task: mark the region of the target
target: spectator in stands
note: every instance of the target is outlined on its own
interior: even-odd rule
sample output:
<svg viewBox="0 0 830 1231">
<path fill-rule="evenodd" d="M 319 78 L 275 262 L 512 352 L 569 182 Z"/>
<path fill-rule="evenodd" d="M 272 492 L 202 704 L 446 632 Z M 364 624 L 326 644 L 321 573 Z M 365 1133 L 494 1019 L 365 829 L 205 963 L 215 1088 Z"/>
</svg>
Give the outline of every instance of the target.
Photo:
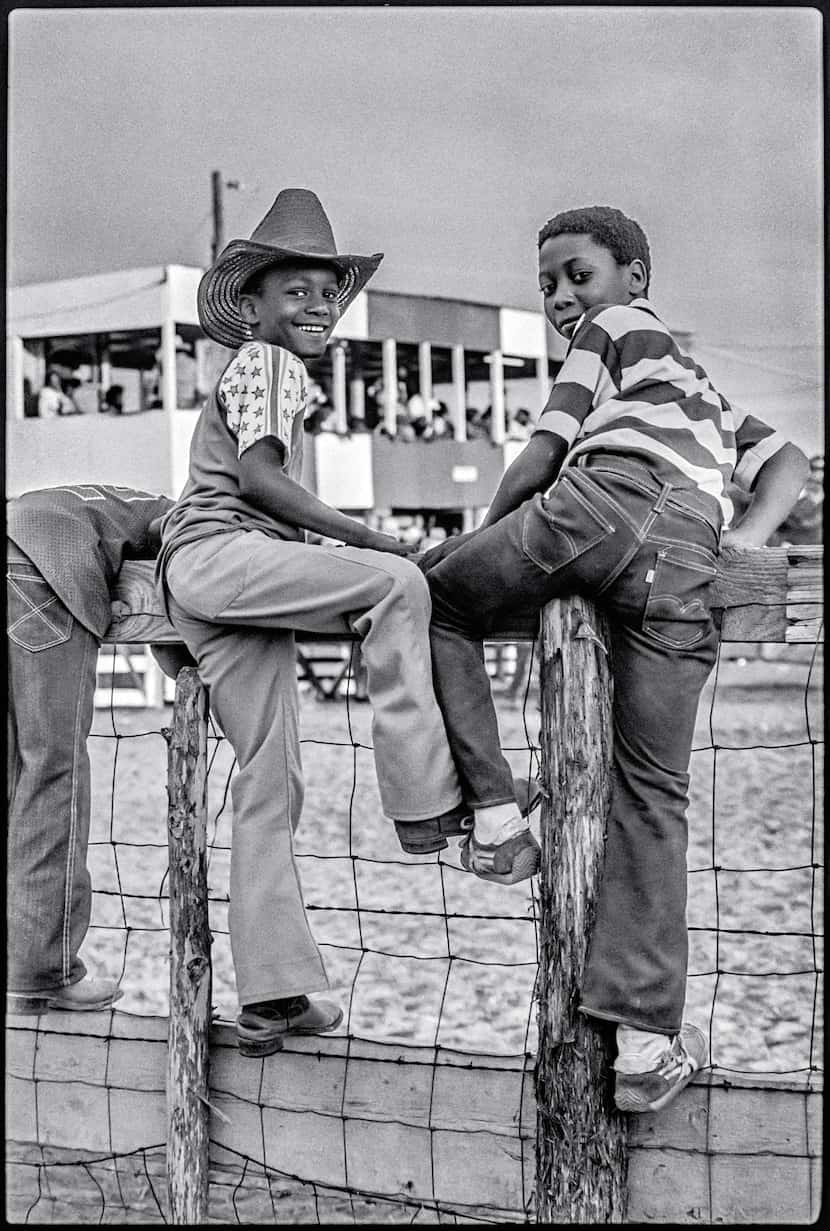
<svg viewBox="0 0 830 1231">
<path fill-rule="evenodd" d="M 92 889 L 86 860 L 90 818 L 90 768 L 86 745 L 93 720 L 97 654 L 111 617 L 111 592 L 124 558 L 153 558 L 160 544 L 159 521 L 174 503 L 165 497 L 120 487 L 76 485 L 29 492 L 7 503 L 8 732 L 7 963 L 7 1012 L 41 1014 L 49 1009 L 92 1010 L 110 1006 L 123 994 L 113 980 L 88 976 L 79 952 L 88 930 Z M 162 667 L 172 675 L 185 660 L 174 648 L 153 650 Z"/>
<path fill-rule="evenodd" d="M 435 405 L 433 412 L 432 435 L 434 439 L 448 438 L 454 438 L 455 434 L 455 428 L 449 414 L 449 409 L 446 403 L 442 400 L 438 400 Z"/>
<path fill-rule="evenodd" d="M 74 408 L 70 399 L 64 391 L 60 373 L 55 369 L 51 369 L 48 374 L 46 383 L 40 391 L 38 398 L 38 417 L 49 418 L 63 416 L 74 412 Z"/>
<path fill-rule="evenodd" d="M 527 408 L 519 407 L 510 417 L 508 423 L 507 439 L 523 441 L 530 439 L 533 429 L 530 413 Z"/>
<path fill-rule="evenodd" d="M 98 385 L 91 380 L 79 381 L 74 393 L 73 401 L 82 414 L 95 414 L 99 413 L 100 390 Z"/>
<path fill-rule="evenodd" d="M 466 410 L 467 436 L 467 440 L 479 439 L 489 435 L 489 431 L 484 426 L 482 419 L 482 413 L 476 407 L 468 406 Z"/>
<path fill-rule="evenodd" d="M 820 455 L 810 458 L 810 473 L 806 483 L 793 509 L 771 537 L 770 541 L 772 545 L 806 544 L 820 544 L 823 540 L 823 504 L 824 458 Z"/>
<path fill-rule="evenodd" d="M 73 376 L 62 381 L 62 388 L 67 400 L 68 404 L 61 413 L 67 415 L 76 415 L 84 413 L 77 401 L 78 391 L 81 385 L 80 379 Z"/>
<path fill-rule="evenodd" d="M 114 384 L 107 389 L 104 398 L 104 403 L 102 409 L 102 413 L 107 413 L 115 415 L 120 415 L 124 413 L 123 406 L 123 400 L 124 390 L 122 384 Z"/>
<path fill-rule="evenodd" d="M 394 435 L 390 434 L 383 418 L 374 430 L 376 435 L 390 437 L 405 442 L 416 440 L 415 429 L 409 418 L 405 408 L 399 406 L 396 416 L 396 430 Z"/>
</svg>

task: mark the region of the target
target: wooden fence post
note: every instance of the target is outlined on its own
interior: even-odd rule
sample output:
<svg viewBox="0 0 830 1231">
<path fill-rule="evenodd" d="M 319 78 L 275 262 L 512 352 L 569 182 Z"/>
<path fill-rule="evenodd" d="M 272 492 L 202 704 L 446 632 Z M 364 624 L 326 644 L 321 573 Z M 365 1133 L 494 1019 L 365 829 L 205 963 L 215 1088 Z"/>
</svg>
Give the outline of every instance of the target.
<svg viewBox="0 0 830 1231">
<path fill-rule="evenodd" d="M 168 825 L 170 929 L 170 990 L 167 1085 L 168 1136 L 167 1141 L 167 1178 L 171 1220 L 174 1224 L 197 1225 L 207 1222 L 209 1174 L 209 1031 L 211 1015 L 211 971 L 206 869 L 207 713 L 206 693 L 194 668 L 183 668 L 177 677 L 172 728 L 164 731 L 168 742 Z"/>
<path fill-rule="evenodd" d="M 609 1056 L 603 1034 L 577 1008 L 604 852 L 604 831 L 610 795 L 610 764 L 612 729 L 612 690 L 606 621 L 588 600 L 579 597 L 551 601 L 543 611 L 541 640 L 542 774 L 548 797 L 543 801 L 540 893 L 539 1046 L 536 1070 L 537 1102 L 537 1222 L 606 1223 L 624 1220 L 627 1194 L 627 1154 L 624 1118 L 614 1109 Z"/>
</svg>

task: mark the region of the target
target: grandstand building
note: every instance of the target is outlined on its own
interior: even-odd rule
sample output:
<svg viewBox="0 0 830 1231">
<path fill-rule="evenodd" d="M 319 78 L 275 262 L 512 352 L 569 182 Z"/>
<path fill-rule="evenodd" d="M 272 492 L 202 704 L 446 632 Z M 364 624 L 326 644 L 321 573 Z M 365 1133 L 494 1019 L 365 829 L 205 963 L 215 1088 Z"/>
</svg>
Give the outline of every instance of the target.
<svg viewBox="0 0 830 1231">
<path fill-rule="evenodd" d="M 350 511 L 436 509 L 470 511 L 487 505 L 503 470 L 527 433 L 513 430 L 515 412 L 537 415 L 564 354 L 564 343 L 548 327 L 542 313 L 482 303 L 370 290 L 361 293 L 342 317 L 323 360 L 308 369 L 320 389 L 319 425 L 308 437 L 306 478 L 324 500 Z M 97 480 L 139 486 L 177 495 L 186 476 L 188 446 L 200 403 L 231 353 L 205 337 L 198 325 L 196 293 L 202 269 L 169 264 L 11 288 L 7 324 L 7 443 L 9 495 L 43 485 Z M 69 413 L 44 421 L 38 410 L 38 394 L 55 370 L 74 404 Z M 119 390 L 120 411 L 105 400 L 111 389 Z"/>
</svg>

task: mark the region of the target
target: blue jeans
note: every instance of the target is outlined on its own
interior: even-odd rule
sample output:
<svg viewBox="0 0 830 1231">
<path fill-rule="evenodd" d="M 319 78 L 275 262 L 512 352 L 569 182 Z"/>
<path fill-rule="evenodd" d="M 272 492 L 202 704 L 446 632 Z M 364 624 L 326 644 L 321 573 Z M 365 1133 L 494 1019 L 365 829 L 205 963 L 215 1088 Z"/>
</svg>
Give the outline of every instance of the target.
<svg viewBox="0 0 830 1231">
<path fill-rule="evenodd" d="M 465 798 L 482 806 L 513 799 L 511 771 L 502 751 L 481 642 L 498 629 L 536 631 L 540 609 L 555 596 L 577 593 L 592 596 L 610 617 L 614 696 L 612 791 L 603 877 L 581 996 L 581 1010 L 598 1018 L 671 1035 L 681 1027 L 687 967 L 686 875 L 688 768 L 699 696 L 714 663 L 718 640 L 710 609 L 720 524 L 705 495 L 659 482 L 642 462 L 607 454 L 592 454 L 584 465 L 565 469 L 547 497 L 538 495 L 458 548 L 426 573 L 433 602 L 431 637 L 434 681 Z"/>
<path fill-rule="evenodd" d="M 87 863 L 90 811 L 90 770 L 86 744 L 93 718 L 98 639 L 77 622 L 53 592 L 33 563 L 13 543 L 7 548 L 8 685 L 7 990 L 16 993 L 56 989 L 79 981 L 87 971 L 77 954 L 88 930 L 91 907 L 91 886 Z"/>
</svg>

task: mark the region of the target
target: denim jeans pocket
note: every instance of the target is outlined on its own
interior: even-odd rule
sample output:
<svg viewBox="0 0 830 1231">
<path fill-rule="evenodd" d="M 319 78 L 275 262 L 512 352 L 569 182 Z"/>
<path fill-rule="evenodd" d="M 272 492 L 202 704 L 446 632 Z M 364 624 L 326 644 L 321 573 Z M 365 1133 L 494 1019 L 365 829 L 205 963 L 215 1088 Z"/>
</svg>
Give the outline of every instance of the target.
<svg viewBox="0 0 830 1231">
<path fill-rule="evenodd" d="M 659 547 L 650 577 L 641 630 L 658 643 L 675 649 L 689 649 L 701 642 L 708 633 L 711 626 L 710 599 L 716 571 L 715 557 L 707 549 L 689 544 Z"/>
<path fill-rule="evenodd" d="M 10 562 L 7 568 L 7 601 L 8 633 L 9 639 L 28 651 L 36 652 L 54 647 L 69 640 L 73 627 L 73 617 L 34 566 L 22 563 Z"/>
<path fill-rule="evenodd" d="M 571 563 L 588 550 L 602 542 L 615 532 L 613 524 L 594 506 L 568 474 L 562 476 L 546 502 L 540 495 L 535 496 L 525 510 L 522 527 L 522 549 L 525 556 L 546 573 L 551 574 Z"/>
</svg>

